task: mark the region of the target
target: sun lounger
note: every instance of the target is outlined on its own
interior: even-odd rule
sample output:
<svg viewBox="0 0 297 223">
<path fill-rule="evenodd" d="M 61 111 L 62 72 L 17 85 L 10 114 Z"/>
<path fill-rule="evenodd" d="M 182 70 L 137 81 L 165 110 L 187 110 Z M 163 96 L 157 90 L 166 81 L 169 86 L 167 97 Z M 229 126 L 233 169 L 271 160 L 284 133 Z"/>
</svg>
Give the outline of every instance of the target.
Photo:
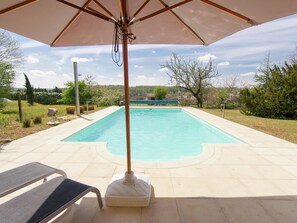
<svg viewBox="0 0 297 223">
<path fill-rule="evenodd" d="M 94 192 L 97 196 L 99 207 L 102 208 L 103 206 L 101 195 L 98 189 L 61 176 L 60 177 L 56 177 L 37 186 L 32 189 L 27 191 L 20 195 L 9 200 L 1 205 L 0 206 L 0 223 L 18 223 L 27 222 L 31 223 L 36 222 L 47 222 L 70 206 L 89 192 Z M 6 173 L 10 171 L 12 173 L 17 170 L 22 170 L 17 168 L 16 169 L 10 170 L 0 174 L 0 177 L 3 173 L 7 177 Z M 40 174 L 39 179 L 43 179 L 44 175 Z M 38 163 L 37 166 L 42 165 Z M 47 166 L 45 167 L 52 168 Z M 19 168 L 25 167 L 23 166 Z"/>
<path fill-rule="evenodd" d="M 44 179 L 46 182 L 46 178 L 51 175 L 56 173 L 61 175 L 65 177 L 67 177 L 65 172 L 61 170 L 54 168 L 48 166 L 37 162 L 33 162 L 4 172 L 0 174 L 0 197 L 4 196 L 15 191 L 31 184 L 37 181 Z"/>
</svg>

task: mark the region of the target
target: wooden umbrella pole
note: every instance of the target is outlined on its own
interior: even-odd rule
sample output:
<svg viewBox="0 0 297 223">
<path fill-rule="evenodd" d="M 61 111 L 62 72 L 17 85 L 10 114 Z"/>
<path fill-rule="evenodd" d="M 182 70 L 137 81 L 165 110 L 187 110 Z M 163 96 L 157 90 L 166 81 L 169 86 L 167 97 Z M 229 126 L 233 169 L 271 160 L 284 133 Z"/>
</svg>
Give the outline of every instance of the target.
<svg viewBox="0 0 297 223">
<path fill-rule="evenodd" d="M 125 109 L 126 129 L 126 141 L 127 159 L 127 173 L 130 174 L 131 172 L 131 160 L 130 133 L 130 119 L 129 100 L 129 83 L 128 64 L 128 34 L 126 30 L 124 30 L 123 35 L 122 48 L 123 46 L 123 53 L 124 73 L 124 77 L 125 97 Z"/>
</svg>

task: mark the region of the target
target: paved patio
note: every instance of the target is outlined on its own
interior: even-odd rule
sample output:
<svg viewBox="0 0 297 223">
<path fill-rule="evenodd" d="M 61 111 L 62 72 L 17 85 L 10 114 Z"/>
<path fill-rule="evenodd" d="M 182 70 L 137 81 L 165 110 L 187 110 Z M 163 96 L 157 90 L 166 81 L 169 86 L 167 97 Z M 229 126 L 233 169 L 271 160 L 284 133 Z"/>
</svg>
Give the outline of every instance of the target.
<svg viewBox="0 0 297 223">
<path fill-rule="evenodd" d="M 242 145 L 204 145 L 203 152 L 200 156 L 189 160 L 170 163 L 160 163 L 132 162 L 132 169 L 137 173 L 144 173 L 150 175 L 153 188 L 153 193 L 150 206 L 146 208 L 113 208 L 104 206 L 100 211 L 95 197 L 91 194 L 82 199 L 57 218 L 53 222 L 117 222 L 142 223 L 209 222 L 239 223 L 243 222 L 292 223 L 297 221 L 297 145 L 217 117 L 193 108 L 182 108 L 189 112 L 242 140 L 247 143 Z M 118 107 L 110 107 L 103 110 L 12 142 L 6 146 L 0 153 L 0 172 L 16 167 L 29 162 L 38 161 L 63 170 L 67 173 L 68 177 L 98 187 L 104 197 L 108 184 L 113 174 L 125 172 L 126 166 L 125 158 L 112 156 L 106 149 L 106 143 L 84 143 L 60 142 L 66 137 L 118 109 Z M 25 189 L 0 199 L 0 204 L 21 192 Z"/>
</svg>

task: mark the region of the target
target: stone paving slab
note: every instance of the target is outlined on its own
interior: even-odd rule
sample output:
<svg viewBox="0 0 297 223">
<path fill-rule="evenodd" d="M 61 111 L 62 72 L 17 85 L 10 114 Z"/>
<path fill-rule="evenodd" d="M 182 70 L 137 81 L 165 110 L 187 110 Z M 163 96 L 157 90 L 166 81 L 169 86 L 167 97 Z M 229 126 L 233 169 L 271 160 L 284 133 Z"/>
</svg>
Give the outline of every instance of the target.
<svg viewBox="0 0 297 223">
<path fill-rule="evenodd" d="M 91 194 L 79 201 L 60 216 L 53 222 L 162 222 L 226 222 L 230 223 L 249 222 L 296 222 L 297 216 L 297 145 L 289 142 L 192 108 L 181 108 L 186 111 L 245 142 L 245 144 L 229 145 L 218 144 L 214 145 L 204 145 L 202 154 L 197 157 L 177 162 L 150 162 L 132 161 L 132 169 L 137 173 L 148 174 L 151 178 L 153 193 L 150 206 L 146 208 L 114 208 L 106 207 L 102 210 L 98 209 L 95 197 Z M 119 109 L 119 107 L 113 106 L 102 110 L 9 143 L 0 153 L 0 172 L 31 162 L 38 161 L 64 170 L 70 178 L 98 187 L 104 196 L 109 181 L 114 174 L 126 172 L 126 161 L 125 157 L 114 156 L 107 150 L 105 142 L 93 143 L 62 142 L 61 140 Z M 17 194 L 15 193 L 0 199 L 1 204 Z"/>
</svg>

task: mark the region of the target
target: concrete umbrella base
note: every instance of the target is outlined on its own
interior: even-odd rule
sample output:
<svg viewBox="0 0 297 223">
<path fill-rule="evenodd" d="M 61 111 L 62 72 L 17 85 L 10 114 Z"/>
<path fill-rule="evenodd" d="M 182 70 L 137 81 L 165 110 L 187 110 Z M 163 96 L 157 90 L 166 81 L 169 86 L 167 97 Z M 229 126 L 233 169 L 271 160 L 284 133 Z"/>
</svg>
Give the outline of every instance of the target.
<svg viewBox="0 0 297 223">
<path fill-rule="evenodd" d="M 118 174 L 113 176 L 108 186 L 105 196 L 105 201 L 107 206 L 128 207 L 145 207 L 149 206 L 150 199 L 151 195 L 151 186 L 150 179 L 148 175 L 136 175 L 132 172 L 130 173 L 126 172 L 125 174 Z"/>
</svg>

